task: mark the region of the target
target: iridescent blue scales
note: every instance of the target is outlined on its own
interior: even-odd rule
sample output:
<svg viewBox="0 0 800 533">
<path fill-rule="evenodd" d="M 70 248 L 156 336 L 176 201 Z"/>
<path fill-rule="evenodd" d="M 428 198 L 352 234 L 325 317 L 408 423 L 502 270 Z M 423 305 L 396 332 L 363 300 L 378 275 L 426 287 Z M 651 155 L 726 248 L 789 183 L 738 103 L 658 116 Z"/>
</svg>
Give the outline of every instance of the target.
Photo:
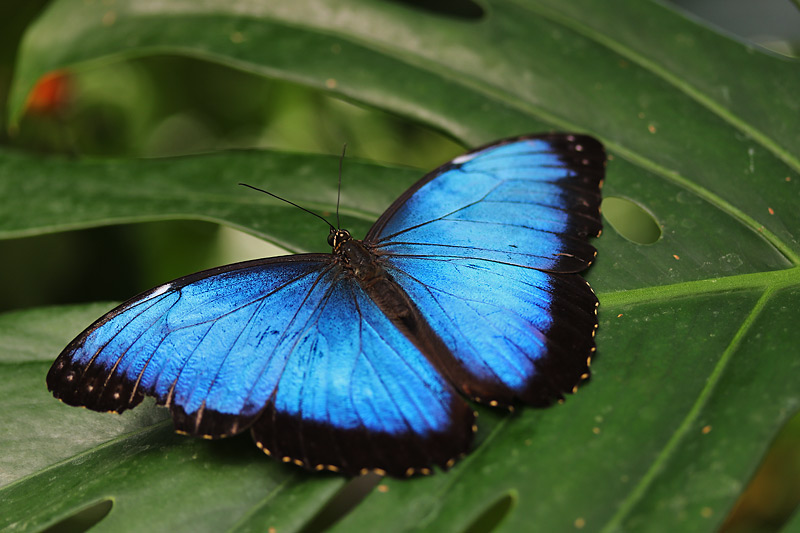
<svg viewBox="0 0 800 533">
<path fill-rule="evenodd" d="M 588 284 L 576 273 L 588 268 L 597 252 L 587 241 L 602 231 L 599 211 L 605 156 L 601 143 L 588 136 L 552 134 L 503 140 L 462 155 L 424 177 L 386 210 L 362 242 L 351 238 L 345 230 L 331 230 L 332 253 L 296 255 L 245 262 L 189 275 L 137 296 L 100 318 L 66 347 L 47 375 L 48 388 L 62 401 L 96 410 L 122 412 L 149 396 L 169 408 L 177 431 L 216 439 L 248 430 L 265 453 L 310 469 L 356 474 L 371 470 L 396 476 L 430 473 L 435 465 L 447 469 L 470 448 L 476 417 L 465 398 L 495 406 L 546 405 L 561 399 L 588 376 L 597 322 L 597 300 Z"/>
</svg>

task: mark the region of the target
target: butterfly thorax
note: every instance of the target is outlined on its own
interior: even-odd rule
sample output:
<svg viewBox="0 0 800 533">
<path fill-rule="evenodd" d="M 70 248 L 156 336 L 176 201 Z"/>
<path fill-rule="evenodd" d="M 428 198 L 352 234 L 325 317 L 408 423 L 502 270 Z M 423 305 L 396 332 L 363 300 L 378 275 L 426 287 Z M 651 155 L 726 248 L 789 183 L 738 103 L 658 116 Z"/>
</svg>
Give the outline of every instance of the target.
<svg viewBox="0 0 800 533">
<path fill-rule="evenodd" d="M 408 296 L 383 267 L 374 253 L 361 241 L 352 238 L 347 230 L 337 229 L 332 229 L 328 239 L 333 248 L 333 252 L 339 260 L 345 271 L 354 277 L 375 303 L 394 321 L 404 321 L 416 314 L 413 310 L 413 304 Z"/>
<path fill-rule="evenodd" d="M 366 248 L 362 242 L 352 238 L 348 230 L 332 229 L 327 241 L 331 244 L 334 253 L 340 261 L 343 267 L 353 275 L 362 285 L 372 285 L 387 275 L 384 269 L 377 263 L 374 255 Z"/>
</svg>

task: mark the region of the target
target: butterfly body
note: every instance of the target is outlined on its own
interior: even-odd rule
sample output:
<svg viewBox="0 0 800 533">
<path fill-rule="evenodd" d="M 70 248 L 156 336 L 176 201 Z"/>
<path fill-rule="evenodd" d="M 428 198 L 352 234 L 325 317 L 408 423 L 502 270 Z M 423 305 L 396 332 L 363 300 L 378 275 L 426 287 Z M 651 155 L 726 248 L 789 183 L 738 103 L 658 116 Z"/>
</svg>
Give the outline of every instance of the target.
<svg viewBox="0 0 800 533">
<path fill-rule="evenodd" d="M 340 229 L 336 230 L 331 229 L 333 239 L 328 240 L 333 243 L 333 253 L 347 271 L 351 273 L 362 285 L 368 287 L 380 284 L 385 287 L 386 283 L 380 283 L 385 280 L 387 275 L 385 270 L 379 265 L 374 254 L 369 251 L 361 241 L 353 239 L 348 231 Z"/>
<path fill-rule="evenodd" d="M 587 268 L 596 254 L 587 239 L 600 233 L 599 203 L 605 156 L 601 145 L 591 137 L 555 134 L 503 140 L 458 157 L 420 180 L 385 212 L 361 242 L 343 229 L 330 230 L 331 254 L 306 254 L 238 263 L 186 276 L 134 297 L 95 322 L 67 346 L 48 373 L 48 388 L 65 403 L 118 413 L 136 406 L 146 394 L 170 409 L 177 431 L 216 439 L 249 429 L 259 447 L 271 456 L 315 470 L 330 470 L 353 474 L 371 470 L 398 476 L 430 472 L 434 465 L 447 468 L 469 449 L 475 427 L 473 410 L 462 396 L 494 406 L 549 405 L 589 376 L 588 361 L 594 351 L 597 300 L 587 283 L 574 273 Z"/>
</svg>

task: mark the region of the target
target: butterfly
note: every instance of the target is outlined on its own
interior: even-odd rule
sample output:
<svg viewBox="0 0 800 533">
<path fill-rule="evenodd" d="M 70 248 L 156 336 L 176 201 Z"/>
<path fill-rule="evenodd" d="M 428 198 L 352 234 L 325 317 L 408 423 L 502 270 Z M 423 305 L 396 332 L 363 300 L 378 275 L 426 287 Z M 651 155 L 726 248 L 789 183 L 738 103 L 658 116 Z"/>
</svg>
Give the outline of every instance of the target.
<svg viewBox="0 0 800 533">
<path fill-rule="evenodd" d="M 313 470 L 326 470 L 354 475 L 370 471 L 396 476 L 431 473 L 435 465 L 446 470 L 471 449 L 476 414 L 466 399 L 496 407 L 545 406 L 561 399 L 589 377 L 599 303 L 588 283 L 577 273 L 586 269 L 597 255 L 588 238 L 601 234 L 600 205 L 606 159 L 602 143 L 587 135 L 553 134 L 508 138 L 463 154 L 424 176 L 386 209 L 361 242 L 332 224 L 327 238 L 333 252 L 292 255 L 236 263 L 185 276 L 133 297 L 94 322 L 62 351 L 47 374 L 47 385 L 55 397 L 70 405 L 120 413 L 151 396 L 169 409 L 177 432 L 209 438 L 227 437 L 249 430 L 260 450 L 281 460 Z"/>
</svg>

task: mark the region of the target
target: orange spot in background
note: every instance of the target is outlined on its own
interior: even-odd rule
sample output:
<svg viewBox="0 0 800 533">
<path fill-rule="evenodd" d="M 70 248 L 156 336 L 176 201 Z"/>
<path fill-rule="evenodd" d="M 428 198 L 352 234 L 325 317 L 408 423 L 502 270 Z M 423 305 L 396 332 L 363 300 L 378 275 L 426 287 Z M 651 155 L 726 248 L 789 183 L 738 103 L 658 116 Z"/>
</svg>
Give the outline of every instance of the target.
<svg viewBox="0 0 800 533">
<path fill-rule="evenodd" d="M 386 493 L 389 491 L 389 487 L 386 485 L 381 484 L 377 486 L 377 490 L 382 493 Z"/>
<path fill-rule="evenodd" d="M 677 260 L 680 260 L 680 257 L 678 255 L 674 254 L 673 253 L 673 257 Z"/>
<path fill-rule="evenodd" d="M 58 114 L 66 109 L 72 96 L 73 89 L 72 76 L 64 70 L 57 70 L 45 74 L 39 79 L 29 94 L 25 106 L 26 112 L 48 115 Z"/>
<path fill-rule="evenodd" d="M 621 313 L 617 315 L 617 318 L 619 318 L 623 316 L 623 314 Z"/>
<path fill-rule="evenodd" d="M 713 428 L 709 425 L 705 426 L 701 430 L 703 434 L 709 434 L 712 429 Z"/>
<path fill-rule="evenodd" d="M 102 22 L 103 26 L 108 27 L 112 26 L 115 23 L 116 19 L 116 13 L 113 11 L 109 11 L 104 14 L 102 18 Z"/>
<path fill-rule="evenodd" d="M 770 215 L 774 215 L 774 210 L 770 207 L 768 207 L 768 211 Z"/>
<path fill-rule="evenodd" d="M 649 125 L 648 126 L 648 131 L 652 134 L 656 133 L 656 129 L 655 125 L 651 124 Z"/>
</svg>

